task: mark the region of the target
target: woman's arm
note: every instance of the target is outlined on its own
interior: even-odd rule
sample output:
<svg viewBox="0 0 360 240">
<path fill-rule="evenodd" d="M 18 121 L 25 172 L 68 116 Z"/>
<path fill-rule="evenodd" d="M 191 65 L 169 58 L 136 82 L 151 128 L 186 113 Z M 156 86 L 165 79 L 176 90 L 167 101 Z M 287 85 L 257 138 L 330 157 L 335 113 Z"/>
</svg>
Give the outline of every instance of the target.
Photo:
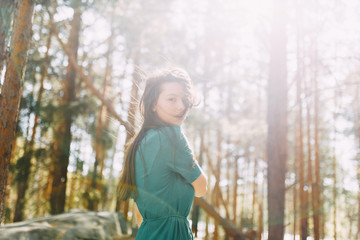
<svg viewBox="0 0 360 240">
<path fill-rule="evenodd" d="M 195 192 L 195 196 L 198 197 L 204 196 L 207 191 L 207 179 L 203 172 L 202 173 L 193 183 L 192 181 L 191 185 L 193 186 Z"/>
</svg>

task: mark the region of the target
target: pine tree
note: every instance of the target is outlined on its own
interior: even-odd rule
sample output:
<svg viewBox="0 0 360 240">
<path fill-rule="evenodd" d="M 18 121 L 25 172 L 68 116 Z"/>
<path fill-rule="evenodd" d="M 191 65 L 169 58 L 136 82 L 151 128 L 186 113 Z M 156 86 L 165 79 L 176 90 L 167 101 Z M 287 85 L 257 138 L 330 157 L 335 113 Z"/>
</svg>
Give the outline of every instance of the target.
<svg viewBox="0 0 360 240">
<path fill-rule="evenodd" d="M 28 51 L 31 39 L 31 33 L 33 12 L 35 4 L 35 0 L 19 0 L 15 14 L 14 20 L 13 33 L 10 49 L 10 57 L 7 64 L 4 83 L 1 90 L 0 101 L 0 115 L 3 120 L 0 123 L 0 222 L 2 222 L 4 215 L 4 207 L 6 196 L 8 169 L 15 137 L 15 130 L 18 114 L 19 105 L 21 96 L 21 81 L 22 81 L 27 62 Z"/>
</svg>

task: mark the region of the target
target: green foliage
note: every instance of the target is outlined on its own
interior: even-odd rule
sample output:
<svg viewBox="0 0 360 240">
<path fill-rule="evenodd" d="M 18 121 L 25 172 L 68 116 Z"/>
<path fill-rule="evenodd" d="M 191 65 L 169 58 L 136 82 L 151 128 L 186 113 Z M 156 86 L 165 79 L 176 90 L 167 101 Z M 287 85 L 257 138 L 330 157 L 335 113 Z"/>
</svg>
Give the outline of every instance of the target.
<svg viewBox="0 0 360 240">
<path fill-rule="evenodd" d="M 90 116 L 94 114 L 97 109 L 97 103 L 93 97 L 88 97 L 86 96 L 82 98 L 69 104 L 59 106 L 53 102 L 49 102 L 45 105 L 40 107 L 41 106 L 35 106 L 37 107 L 36 111 L 39 111 L 40 115 L 40 124 L 44 131 L 47 131 L 51 127 L 55 126 L 57 122 L 61 121 L 66 115 L 71 113 L 74 119 L 79 116 Z"/>
<path fill-rule="evenodd" d="M 25 95 L 21 97 L 20 102 L 20 116 L 18 120 L 16 128 L 16 132 L 17 136 L 24 136 L 29 126 L 29 118 L 32 113 L 33 113 L 34 109 L 34 99 L 33 94 L 32 92 L 28 92 L 23 94 Z"/>
<path fill-rule="evenodd" d="M 23 132 L 23 128 L 22 130 L 20 123 L 20 119 L 18 119 L 16 126 L 16 131 L 15 129 L 16 135 L 16 137 L 18 137 L 22 136 Z"/>
<path fill-rule="evenodd" d="M 99 202 L 102 196 L 101 192 L 96 188 L 91 188 L 91 190 L 85 191 L 82 196 L 83 198 L 83 200 L 88 210 L 89 209 L 94 209 L 94 205 Z"/>
<path fill-rule="evenodd" d="M 114 133 L 112 133 L 108 130 L 104 130 L 106 131 L 102 131 L 101 138 L 99 139 L 103 147 L 107 150 L 111 148 L 112 148 L 113 144 L 115 143 L 114 140 L 113 135 L 114 137 Z"/>
<path fill-rule="evenodd" d="M 41 59 L 38 49 L 34 50 L 29 50 L 29 58 L 25 74 L 23 83 L 25 84 L 26 83 L 31 85 L 29 85 L 32 89 L 35 85 L 36 87 L 39 86 L 35 83 L 39 82 L 39 80 L 37 76 L 39 76 L 41 70 L 41 64 L 43 63 L 43 59 Z"/>
<path fill-rule="evenodd" d="M 90 126 L 89 130 L 88 128 L 89 133 L 92 137 L 93 141 L 94 141 L 101 144 L 101 146 L 107 150 L 111 148 L 115 142 L 114 136 L 116 136 L 116 133 L 108 127 L 105 128 L 101 130 L 101 134 L 100 137 L 97 137 L 96 130 L 96 121 L 94 121 Z"/>
<path fill-rule="evenodd" d="M 49 154 L 49 149 L 45 148 L 39 148 L 35 150 L 33 156 L 37 162 L 43 163 L 44 164 Z"/>
<path fill-rule="evenodd" d="M 95 114 L 98 110 L 98 105 L 99 105 L 95 98 L 91 96 L 91 97 L 87 95 L 80 99 L 79 99 L 71 104 L 68 109 L 69 110 L 75 113 L 75 116 L 84 115 L 91 115 Z"/>
<path fill-rule="evenodd" d="M 22 182 L 28 180 L 29 173 L 30 171 L 31 163 L 30 159 L 31 161 L 32 152 L 29 151 L 25 153 L 24 156 L 20 157 L 16 162 L 15 168 L 16 170 L 15 182 Z"/>
<path fill-rule="evenodd" d="M 242 217 L 242 222 L 241 220 L 242 224 L 242 227 L 247 228 L 249 228 L 250 229 L 255 227 L 253 223 L 251 222 L 251 218 L 247 217 L 243 216 L 245 217 Z"/>
<path fill-rule="evenodd" d="M 40 119 L 39 124 L 41 128 L 43 133 L 47 132 L 50 127 L 54 124 L 54 120 L 55 114 L 57 111 L 57 107 L 51 102 L 50 102 L 46 104 L 46 105 L 39 108 L 40 114 Z"/>
<path fill-rule="evenodd" d="M 84 161 L 79 158 L 76 158 L 76 167 L 75 165 L 76 169 L 77 174 L 78 173 L 82 173 L 84 168 Z"/>
<path fill-rule="evenodd" d="M 30 92 L 21 98 L 20 103 L 20 109 L 25 110 L 29 113 L 33 113 L 34 111 L 35 104 L 35 100 L 32 92 Z"/>
<path fill-rule="evenodd" d="M 5 218 L 5 223 L 10 223 L 11 221 L 11 214 L 12 210 L 9 206 L 5 206 L 5 213 L 4 220 Z"/>
</svg>

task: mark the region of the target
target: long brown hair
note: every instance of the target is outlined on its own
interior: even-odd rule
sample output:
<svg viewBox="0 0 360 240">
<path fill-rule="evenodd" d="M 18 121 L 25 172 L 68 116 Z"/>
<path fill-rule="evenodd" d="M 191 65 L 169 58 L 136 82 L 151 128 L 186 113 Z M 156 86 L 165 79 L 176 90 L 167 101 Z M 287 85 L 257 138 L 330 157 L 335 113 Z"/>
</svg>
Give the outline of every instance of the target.
<svg viewBox="0 0 360 240">
<path fill-rule="evenodd" d="M 135 200 L 137 197 L 137 192 L 135 184 L 135 160 L 138 147 L 149 129 L 162 127 L 170 125 L 161 120 L 153 110 L 152 110 L 157 101 L 161 91 L 161 85 L 166 82 L 176 82 L 183 85 L 185 92 L 184 104 L 187 111 L 192 108 L 195 102 L 195 96 L 190 77 L 183 69 L 177 68 L 170 68 L 168 69 L 162 70 L 152 74 L 147 78 L 144 92 L 140 101 L 140 111 L 143 118 L 143 123 L 139 131 L 132 139 L 126 147 L 125 152 L 123 168 L 120 178 L 118 188 L 118 197 L 123 200 L 128 200 L 132 195 Z"/>
</svg>

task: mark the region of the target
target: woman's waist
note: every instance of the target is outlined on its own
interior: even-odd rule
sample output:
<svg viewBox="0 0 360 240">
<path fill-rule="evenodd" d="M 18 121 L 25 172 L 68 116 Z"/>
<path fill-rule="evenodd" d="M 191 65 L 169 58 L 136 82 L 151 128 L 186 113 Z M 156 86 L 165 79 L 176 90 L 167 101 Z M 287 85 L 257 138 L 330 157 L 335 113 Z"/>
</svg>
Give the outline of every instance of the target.
<svg viewBox="0 0 360 240">
<path fill-rule="evenodd" d="M 170 219 L 178 220 L 183 221 L 187 221 L 187 216 L 179 215 L 164 215 L 162 216 L 145 217 L 143 217 L 143 221 L 146 222 L 158 221 L 162 221 Z"/>
</svg>

